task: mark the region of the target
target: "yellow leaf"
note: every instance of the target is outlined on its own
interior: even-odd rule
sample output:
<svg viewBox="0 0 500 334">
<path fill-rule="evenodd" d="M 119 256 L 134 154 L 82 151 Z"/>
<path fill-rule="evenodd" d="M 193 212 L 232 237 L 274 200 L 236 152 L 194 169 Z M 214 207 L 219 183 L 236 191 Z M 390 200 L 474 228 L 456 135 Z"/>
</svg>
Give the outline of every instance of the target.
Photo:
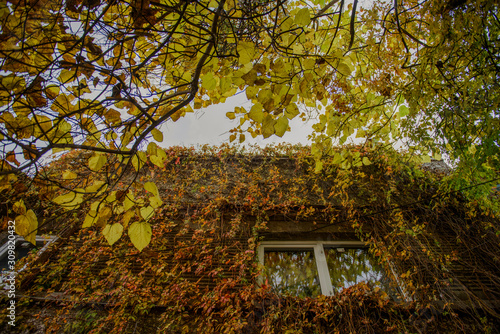
<svg viewBox="0 0 500 334">
<path fill-rule="evenodd" d="M 119 205 L 115 205 L 113 208 L 113 214 L 115 215 L 119 215 L 124 212 L 123 206 Z"/>
<path fill-rule="evenodd" d="M 160 197 L 156 184 L 152 182 L 146 182 L 144 185 L 145 190 L 151 193 L 156 197 L 159 199 L 160 199 Z"/>
<path fill-rule="evenodd" d="M 71 171 L 67 170 L 63 173 L 63 179 L 66 180 L 72 180 L 77 178 L 77 174 Z"/>
<path fill-rule="evenodd" d="M 154 208 L 150 206 L 146 207 L 144 207 L 140 209 L 140 213 L 142 218 L 147 221 L 148 220 L 152 217 L 154 212 Z"/>
<path fill-rule="evenodd" d="M 98 217 L 97 212 L 93 210 L 90 210 L 86 216 L 86 217 L 82 226 L 82 228 L 85 228 L 93 226 L 96 222 L 97 224 Z"/>
<path fill-rule="evenodd" d="M 151 240 L 152 232 L 150 224 L 143 222 L 135 222 L 129 227 L 128 234 L 134 246 L 140 251 L 141 251 L 149 244 Z"/>
<path fill-rule="evenodd" d="M 156 141 L 161 142 L 163 141 L 163 133 L 160 131 L 156 129 L 153 129 L 151 132 L 151 133 L 153 137 Z"/>
<path fill-rule="evenodd" d="M 34 245 L 36 245 L 36 236 L 38 225 L 37 218 L 35 214 L 32 210 L 28 210 L 25 215 L 20 215 L 15 218 L 16 223 L 15 228 L 17 234 L 23 236 L 26 241 L 30 242 Z"/>
<path fill-rule="evenodd" d="M 64 195 L 59 196 L 54 199 L 53 200 L 54 203 L 58 204 L 67 210 L 77 208 L 83 200 L 83 194 L 78 192 L 71 192 Z"/>
<path fill-rule="evenodd" d="M 156 143 L 152 142 L 151 141 L 148 145 L 147 149 L 147 153 L 151 156 L 155 156 L 157 155 L 158 147 Z"/>
<path fill-rule="evenodd" d="M 237 47 L 237 49 L 239 56 L 239 63 L 243 65 L 244 65 L 251 62 L 252 61 L 255 54 L 255 51 L 254 44 L 251 42 L 240 41 Z"/>
<path fill-rule="evenodd" d="M 351 69 L 346 63 L 340 62 L 337 68 L 337 70 L 338 72 L 345 76 L 347 76 L 351 74 Z"/>
<path fill-rule="evenodd" d="M 124 213 L 122 220 L 125 226 L 127 226 L 131 218 L 133 218 L 135 216 L 135 212 L 132 210 L 133 211 L 128 211 Z"/>
<path fill-rule="evenodd" d="M 319 160 L 317 160 L 315 166 L 315 173 L 319 173 L 320 172 L 323 170 L 323 161 Z"/>
<path fill-rule="evenodd" d="M 52 122 L 49 118 L 45 116 L 35 115 L 32 120 L 33 122 L 34 127 L 34 131 L 33 135 L 37 137 L 45 136 L 50 130 L 52 127 Z"/>
<path fill-rule="evenodd" d="M 371 162 L 368 157 L 363 157 L 362 161 L 363 165 L 370 165 L 371 163 Z"/>
<path fill-rule="evenodd" d="M 161 168 L 164 167 L 164 159 L 158 156 L 154 155 L 151 155 L 149 159 L 155 165 Z"/>
<path fill-rule="evenodd" d="M 279 118 L 274 126 L 276 136 L 282 137 L 284 135 L 288 128 L 289 123 L 287 118 L 283 116 Z"/>
<path fill-rule="evenodd" d="M 154 208 L 156 208 L 160 207 L 163 203 L 161 199 L 157 197 L 153 196 L 149 198 L 150 205 Z"/>
<path fill-rule="evenodd" d="M 107 183 L 106 185 L 104 181 L 96 181 L 91 185 L 86 187 L 85 190 L 86 193 L 93 193 L 98 191 L 101 192 L 105 191 L 107 188 Z"/>
<path fill-rule="evenodd" d="M 134 200 L 133 192 L 129 191 L 125 198 L 123 204 L 125 212 L 126 211 L 127 211 L 135 205 Z"/>
<path fill-rule="evenodd" d="M 202 107 L 202 100 L 196 99 L 195 98 L 194 105 L 194 109 L 201 109 Z"/>
<path fill-rule="evenodd" d="M 23 200 L 22 199 L 14 203 L 12 210 L 16 213 L 20 215 L 24 215 L 26 212 L 26 208 Z"/>
<path fill-rule="evenodd" d="M 264 138 L 267 138 L 276 132 L 275 131 L 274 126 L 276 122 L 272 117 L 271 115 L 267 114 L 264 118 L 262 124 L 262 133 Z"/>
<path fill-rule="evenodd" d="M 295 103 L 291 103 L 287 106 L 286 107 L 285 111 L 285 115 L 288 119 L 292 119 L 299 114 L 299 111 L 297 106 Z"/>
<path fill-rule="evenodd" d="M 336 153 L 335 152 L 334 157 L 332 161 L 332 164 L 337 165 L 341 164 L 342 162 L 342 155 L 338 153 Z"/>
<path fill-rule="evenodd" d="M 119 240 L 122 234 L 123 230 L 123 226 L 119 223 L 115 223 L 111 225 L 109 225 L 109 224 L 105 226 L 102 232 L 109 244 L 109 245 L 113 245 L 115 242 Z"/>
<path fill-rule="evenodd" d="M 60 93 L 60 89 L 59 87 L 54 85 L 50 85 L 45 88 L 45 93 L 48 98 L 52 100 L 56 98 L 59 94 Z"/>
<path fill-rule="evenodd" d="M 262 123 L 262 122 L 264 118 L 264 114 L 262 110 L 262 104 L 260 103 L 255 103 L 252 107 L 249 113 L 248 112 L 248 117 L 258 123 Z"/>
<path fill-rule="evenodd" d="M 212 90 L 216 88 L 217 86 L 217 81 L 212 72 L 208 72 L 208 73 L 204 75 L 201 79 L 202 79 L 202 87 L 208 90 Z"/>
<path fill-rule="evenodd" d="M 226 113 L 226 117 L 228 117 L 230 119 L 235 119 L 235 117 L 236 117 L 234 112 L 228 112 Z"/>
<path fill-rule="evenodd" d="M 145 152 L 138 151 L 132 158 L 132 164 L 135 170 L 138 171 L 139 171 L 147 160 L 147 157 Z"/>
<path fill-rule="evenodd" d="M 89 159 L 89 168 L 93 171 L 98 171 L 106 164 L 107 160 L 106 156 L 101 154 L 96 154 Z"/>
<path fill-rule="evenodd" d="M 72 96 L 68 96 L 63 94 L 59 94 L 56 98 L 51 107 L 52 110 L 57 112 L 61 115 L 66 115 L 72 111 L 73 111 L 74 107 L 71 103 L 74 99 L 74 97 Z"/>
<path fill-rule="evenodd" d="M 63 69 L 61 72 L 61 74 L 59 76 L 59 80 L 62 84 L 67 83 L 74 80 L 76 77 L 75 72 L 71 70 L 67 70 Z"/>
<path fill-rule="evenodd" d="M 299 10 L 295 16 L 294 21 L 294 23 L 298 25 L 299 26 L 306 26 L 311 22 L 310 15 L 308 8 L 303 8 Z"/>
<path fill-rule="evenodd" d="M 366 134 L 364 130 L 362 129 L 357 129 L 356 136 L 356 138 L 364 138 Z"/>
<path fill-rule="evenodd" d="M 99 209 L 99 218 L 100 218 L 106 221 L 110 219 L 108 218 L 111 218 L 112 214 L 112 209 L 107 206 L 101 206 Z"/>
</svg>

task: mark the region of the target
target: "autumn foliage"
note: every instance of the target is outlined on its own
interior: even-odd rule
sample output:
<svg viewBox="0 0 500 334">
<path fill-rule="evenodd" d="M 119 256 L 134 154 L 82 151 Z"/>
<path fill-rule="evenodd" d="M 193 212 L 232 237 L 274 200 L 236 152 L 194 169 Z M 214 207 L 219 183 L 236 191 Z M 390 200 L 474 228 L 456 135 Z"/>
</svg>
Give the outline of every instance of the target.
<svg viewBox="0 0 500 334">
<path fill-rule="evenodd" d="M 83 305 L 104 305 L 115 312 L 95 315 L 94 330 L 130 330 L 138 317 L 161 308 L 173 311 L 159 315 L 162 328 L 190 331 L 190 323 L 216 331 L 307 331 L 316 326 L 361 331 L 365 324 L 374 331 L 419 331 L 416 318 L 435 300 L 443 301 L 438 313 L 445 309 L 455 328 L 487 329 L 496 307 L 483 299 L 486 292 L 498 295 L 497 263 L 500 203 L 498 197 L 500 130 L 498 107 L 500 55 L 498 2 L 491 0 L 468 1 L 375 1 L 368 7 L 344 1 L 164 0 L 155 1 L 89 0 L 10 0 L 0 2 L 0 190 L 2 223 L 16 219 L 16 232 L 34 244 L 36 233 L 82 230 L 82 236 L 65 239 L 54 265 L 34 267 L 44 271 L 43 276 L 30 275 L 30 290 L 46 294 L 57 288 L 73 298 L 60 312 L 67 312 Z M 359 239 L 369 242 L 371 251 L 383 264 L 396 263 L 410 293 L 418 302 L 410 307 L 389 306 L 378 296 L 355 289 L 350 296 L 313 301 L 271 296 L 253 283 L 260 269 L 253 263 L 255 244 L 276 215 L 288 218 L 292 225 L 311 224 L 311 233 L 327 233 L 339 221 Z M 237 148 L 163 149 L 161 126 L 214 104 L 223 103 L 243 91 L 251 106 L 239 106 L 225 115 L 233 122 L 228 141 L 244 143 L 248 137 L 284 136 L 293 120 L 315 120 L 309 148 L 282 147 L 249 153 Z M 344 305 L 337 310 L 330 304 L 345 297 L 347 305 L 361 294 L 386 322 L 371 323 L 372 315 L 347 321 Z M 453 167 L 453 172 L 438 179 L 414 167 L 444 157 Z M 457 322 L 452 306 L 458 290 L 464 295 L 468 320 Z M 182 258 L 185 264 L 162 268 L 158 262 Z M 205 283 L 183 279 L 189 273 L 208 277 Z M 138 261 L 139 272 L 128 272 L 132 267 L 117 260 Z M 53 322 L 53 329 L 72 330 L 61 322 Z M 302 329 L 290 321 L 301 318 Z M 301 313 L 292 305 L 306 305 Z M 220 267 L 222 256 L 229 261 Z M 346 145 L 356 140 L 360 146 Z M 278 310 L 285 304 L 286 314 Z"/>
<path fill-rule="evenodd" d="M 131 166 L 138 170 L 148 161 L 160 167 L 166 159 L 155 143 L 164 140 L 160 125 L 213 104 L 221 103 L 242 91 L 252 103 L 250 108 L 237 107 L 226 116 L 236 121 L 228 140 L 243 142 L 247 136 L 283 136 L 293 119 L 314 119 L 311 151 L 320 172 L 324 157 L 332 157 L 335 164 L 346 169 L 369 163 L 347 149 L 334 149 L 357 138 L 368 148 L 400 145 L 413 154 L 411 160 L 428 162 L 431 156 L 438 159 L 443 155 L 456 165 L 456 177 L 450 179 L 450 187 L 456 190 L 467 184 L 491 180 L 467 196 L 483 201 L 498 178 L 499 129 L 498 122 L 498 4 L 494 1 L 376 1 L 368 8 L 358 7 L 358 0 L 348 5 L 343 0 L 298 2 L 284 1 L 98 1 L 63 0 L 13 1 L 0 4 L 0 105 L 1 185 L 6 191 L 17 176 L 39 174 L 47 156 L 66 150 L 81 149 L 92 155 L 86 163 L 92 172 L 114 171 L 107 179 L 111 184 L 120 183 L 125 169 Z M 100 184 L 89 185 L 59 197 L 54 202 L 69 209 L 80 205 L 84 193 L 106 191 Z M 19 233 L 28 237 L 27 231 L 36 227 L 35 218 L 27 208 L 19 210 L 23 223 Z M 96 219 L 98 208 L 93 207 L 86 226 Z M 146 233 L 144 228 L 133 224 L 135 230 Z M 159 207 L 160 202 L 150 202 L 152 208 Z M 144 214 L 149 212 L 148 205 L 143 205 Z M 107 232 L 118 233 L 117 226 Z M 490 209 L 496 205 L 484 202 Z M 56 180 L 48 180 L 55 188 Z M 149 157 L 144 154 L 147 145 Z"/>
<path fill-rule="evenodd" d="M 173 332 L 276 332 L 399 332 L 404 330 L 429 332 L 486 331 L 497 322 L 495 308 L 491 305 L 500 291 L 494 255 L 498 253 L 498 219 L 456 193 L 440 188 L 443 176 L 425 172 L 407 163 L 398 165 L 388 164 L 389 157 L 357 147 L 350 148 L 371 161 L 370 165 L 347 170 L 339 169 L 332 161 L 326 160 L 322 172 L 318 173 L 308 148 L 283 146 L 250 152 L 228 147 L 195 149 L 172 148 L 164 152 L 167 158 L 161 168 L 148 162 L 140 172 L 130 169 L 125 182 L 105 196 L 116 196 L 114 203 L 126 204 L 128 191 L 134 190 L 134 201 L 150 203 L 160 198 L 162 206 L 146 219 L 140 207 L 131 210 L 99 216 L 95 223 L 61 241 L 48 258 L 41 260 L 28 259 L 32 264 L 20 277 L 26 297 L 25 317 L 39 316 L 50 331 L 126 332 L 159 330 Z M 387 268 L 397 268 L 397 279 L 403 282 L 408 298 L 395 301 L 365 285 L 354 286 L 333 297 L 305 298 L 278 295 L 256 282 L 260 271 L 255 252 L 260 239 L 307 237 L 366 240 L 372 254 Z M 69 154 L 46 168 L 46 173 L 59 174 L 60 182 L 85 188 L 85 174 L 93 175 L 82 161 L 90 158 L 83 152 Z M 131 224 L 147 222 L 151 229 L 150 242 L 142 248 L 130 231 Z M 63 209 L 69 216 L 58 214 L 57 224 L 68 223 L 80 227 L 87 219 L 87 211 Z M 287 220 L 291 228 L 285 233 L 277 233 L 272 222 Z M 79 177 L 65 180 L 60 170 L 72 171 Z M 38 309 L 38 303 L 47 303 L 54 306 Z M 40 181 L 41 195 L 45 185 Z M 150 188 L 153 181 L 159 186 Z M 103 205 L 110 205 L 103 197 Z"/>
</svg>

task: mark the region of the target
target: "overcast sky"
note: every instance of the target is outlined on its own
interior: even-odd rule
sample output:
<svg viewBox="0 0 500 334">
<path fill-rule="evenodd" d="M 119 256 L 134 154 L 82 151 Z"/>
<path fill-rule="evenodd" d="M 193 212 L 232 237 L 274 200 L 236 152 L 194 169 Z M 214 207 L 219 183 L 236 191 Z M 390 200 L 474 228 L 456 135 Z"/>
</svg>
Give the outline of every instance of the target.
<svg viewBox="0 0 500 334">
<path fill-rule="evenodd" d="M 244 92 L 227 99 L 226 103 L 214 105 L 198 110 L 179 119 L 175 122 L 171 121 L 161 126 L 160 130 L 164 133 L 164 141 L 159 145 L 165 147 L 178 145 L 185 146 L 195 146 L 207 144 L 212 145 L 219 145 L 223 143 L 229 143 L 230 130 L 239 124 L 239 119 L 230 120 L 226 117 L 226 113 L 234 111 L 235 106 L 243 107 L 249 111 L 252 105 L 247 99 Z M 254 138 L 249 134 L 245 134 L 247 144 L 255 144 L 262 146 L 273 143 L 287 143 L 296 144 L 300 143 L 306 145 L 310 143 L 307 139 L 308 133 L 310 135 L 312 122 L 304 124 L 297 115 L 290 123 L 292 131 L 287 133 L 281 138 L 274 135 L 266 139 L 261 136 Z M 238 143 L 237 139 L 234 143 Z"/>
</svg>

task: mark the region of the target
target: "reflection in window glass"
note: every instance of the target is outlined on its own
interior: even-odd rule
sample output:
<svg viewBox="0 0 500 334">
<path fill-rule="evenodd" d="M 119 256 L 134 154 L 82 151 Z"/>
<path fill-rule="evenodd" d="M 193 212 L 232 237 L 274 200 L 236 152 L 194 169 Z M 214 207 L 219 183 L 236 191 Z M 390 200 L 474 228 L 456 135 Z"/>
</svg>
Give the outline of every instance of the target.
<svg viewBox="0 0 500 334">
<path fill-rule="evenodd" d="M 17 261 L 27 256 L 31 250 L 35 249 L 36 247 L 32 244 L 29 242 L 23 241 L 25 242 L 16 242 L 15 253 L 15 260 L 17 264 Z M 11 271 L 9 270 L 8 259 L 8 252 L 5 252 L 4 256 L 1 257 L 0 262 L 0 271 Z M 37 242 L 37 246 L 43 245 L 43 243 Z"/>
<path fill-rule="evenodd" d="M 265 276 L 267 282 L 276 293 L 289 294 L 301 297 L 314 297 L 320 295 L 321 291 L 317 269 L 313 250 L 291 250 L 267 251 L 264 252 Z"/>
<path fill-rule="evenodd" d="M 391 293 L 390 283 L 390 279 L 383 268 L 372 258 L 367 249 L 343 248 L 325 248 L 325 254 L 334 293 L 342 291 L 343 288 L 347 288 L 359 283 L 364 282 L 373 287 L 379 287 L 387 293 Z"/>
</svg>

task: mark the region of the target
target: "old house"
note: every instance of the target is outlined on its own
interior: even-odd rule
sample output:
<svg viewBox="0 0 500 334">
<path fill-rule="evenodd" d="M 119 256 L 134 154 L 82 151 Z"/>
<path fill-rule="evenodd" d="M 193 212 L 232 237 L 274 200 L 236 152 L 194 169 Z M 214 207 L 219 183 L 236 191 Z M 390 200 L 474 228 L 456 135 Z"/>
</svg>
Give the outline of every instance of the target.
<svg viewBox="0 0 500 334">
<path fill-rule="evenodd" d="M 116 189 L 119 193 L 129 186 L 144 191 L 134 201 L 148 200 L 143 184 L 154 180 L 164 203 L 149 222 L 153 225 L 151 243 L 139 253 L 125 233 L 112 247 L 100 233 L 107 223 L 120 223 L 127 227 L 140 216 L 125 218 L 117 211 L 107 220 L 81 230 L 86 213 L 74 212 L 54 229 L 61 231 L 59 240 L 40 256 L 27 259 L 27 268 L 18 275 L 19 327 L 29 331 L 74 332 L 268 333 L 403 332 L 493 332 L 497 331 L 500 294 L 500 257 L 499 220 L 466 200 L 460 192 L 441 190 L 441 178 L 450 171 L 437 161 L 431 164 L 432 172 L 405 162 L 396 166 L 384 156 L 355 147 L 358 155 L 369 158 L 370 163 L 347 170 L 339 169 L 326 160 L 321 172 L 315 172 L 314 164 L 306 149 L 285 146 L 246 153 L 233 148 L 167 149 L 168 158 L 162 169 L 151 164 L 136 174 L 131 168 Z M 75 153 L 54 164 L 54 168 L 85 165 L 78 161 L 86 157 Z M 74 168 L 79 177 L 71 182 L 83 182 L 86 171 Z"/>
</svg>

